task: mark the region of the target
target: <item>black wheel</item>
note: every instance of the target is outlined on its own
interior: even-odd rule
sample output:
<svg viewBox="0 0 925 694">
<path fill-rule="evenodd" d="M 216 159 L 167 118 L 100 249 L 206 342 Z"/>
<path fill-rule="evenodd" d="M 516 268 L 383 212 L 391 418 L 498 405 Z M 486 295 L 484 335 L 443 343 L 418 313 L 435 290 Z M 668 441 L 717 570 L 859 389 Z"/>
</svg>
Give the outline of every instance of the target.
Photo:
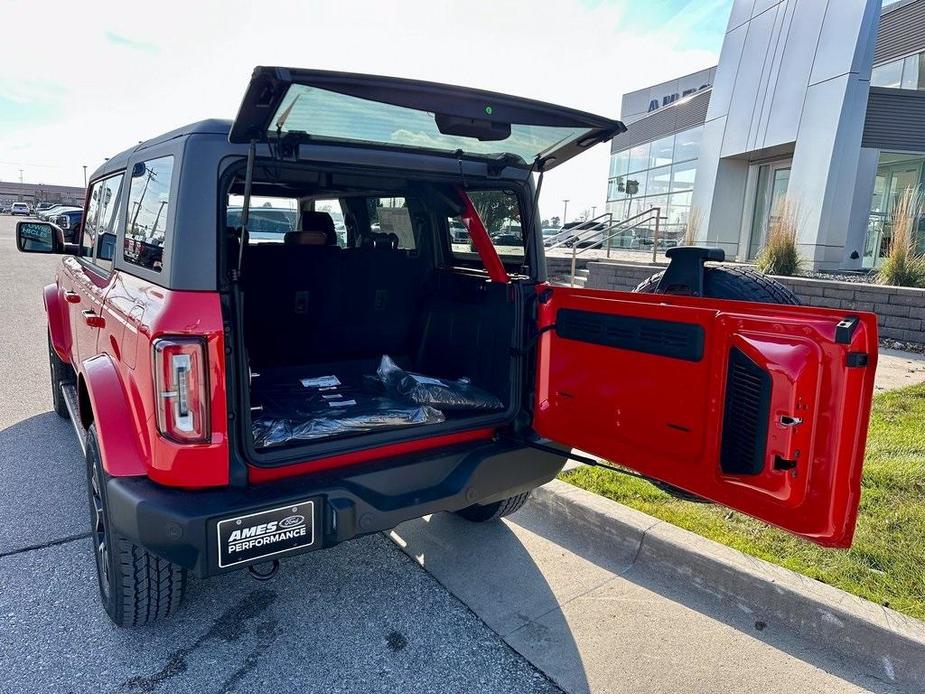
<svg viewBox="0 0 925 694">
<path fill-rule="evenodd" d="M 723 266 L 719 267 L 704 266 L 704 296 L 710 298 L 778 304 L 798 305 L 800 302 L 790 289 L 773 279 L 749 268 Z M 677 498 L 697 503 L 710 503 L 709 501 L 672 485 L 656 480 L 650 480 L 656 487 Z M 656 293 L 657 287 L 663 273 L 659 272 L 640 283 L 634 291 L 646 293 Z"/>
<path fill-rule="evenodd" d="M 461 509 L 455 513 L 468 521 L 481 523 L 494 521 L 514 513 L 524 505 L 529 496 L 529 491 L 521 494 L 498 501 L 490 504 L 484 505 L 477 504 Z"/>
<path fill-rule="evenodd" d="M 724 266 L 720 267 L 706 266 L 704 270 L 704 296 L 710 298 L 780 304 L 799 305 L 799 301 L 790 289 L 774 279 L 749 268 Z M 655 293 L 663 273 L 659 272 L 646 279 L 635 288 L 634 292 Z"/>
<path fill-rule="evenodd" d="M 106 474 L 102 467 L 95 425 L 91 424 L 86 435 L 86 457 L 91 530 L 101 601 L 109 617 L 116 625 L 124 627 L 144 625 L 174 613 L 181 604 L 185 591 L 187 579 L 187 571 L 148 552 L 117 533 L 111 526 L 106 493 Z"/>
<path fill-rule="evenodd" d="M 67 419 L 69 415 L 61 389 L 61 383 L 74 383 L 74 372 L 70 365 L 61 360 L 53 349 L 50 336 L 49 334 L 48 339 L 48 347 L 50 370 L 51 390 L 53 406 L 54 411 L 61 417 Z"/>
</svg>

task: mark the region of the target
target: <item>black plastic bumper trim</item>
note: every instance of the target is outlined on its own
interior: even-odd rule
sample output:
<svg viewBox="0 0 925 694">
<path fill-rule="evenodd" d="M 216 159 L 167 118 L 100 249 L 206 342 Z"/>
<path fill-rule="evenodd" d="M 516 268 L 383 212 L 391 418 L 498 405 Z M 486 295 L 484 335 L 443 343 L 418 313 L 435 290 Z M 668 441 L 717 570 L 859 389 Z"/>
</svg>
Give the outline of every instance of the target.
<svg viewBox="0 0 925 694">
<path fill-rule="evenodd" d="M 110 478 L 107 489 L 112 525 L 120 534 L 165 559 L 206 577 L 245 567 L 247 563 L 221 570 L 217 564 L 217 522 L 222 519 L 310 498 L 319 500 L 315 514 L 315 530 L 320 540 L 304 551 L 333 545 L 363 535 L 392 528 L 402 522 L 440 511 L 455 511 L 477 503 L 486 504 L 528 491 L 553 479 L 567 460 L 567 452 L 539 451 L 515 440 L 503 440 L 465 444 L 388 459 L 373 465 L 310 474 L 243 488 L 232 487 L 195 491 L 166 488 L 143 477 Z"/>
</svg>

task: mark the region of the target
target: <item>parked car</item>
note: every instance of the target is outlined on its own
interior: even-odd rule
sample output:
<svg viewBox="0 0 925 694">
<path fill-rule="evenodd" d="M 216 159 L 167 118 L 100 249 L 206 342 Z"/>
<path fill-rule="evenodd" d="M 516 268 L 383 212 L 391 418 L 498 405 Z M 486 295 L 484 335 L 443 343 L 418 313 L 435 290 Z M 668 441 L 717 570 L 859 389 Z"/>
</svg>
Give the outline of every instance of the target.
<svg viewBox="0 0 925 694">
<path fill-rule="evenodd" d="M 30 213 L 30 209 L 28 204 L 23 202 L 14 202 L 11 206 L 10 213 L 13 215 L 24 215 L 28 216 Z"/>
<path fill-rule="evenodd" d="M 460 222 L 456 220 L 449 220 L 449 228 L 451 243 L 462 244 L 469 242 L 469 233 L 465 226 Z"/>
<path fill-rule="evenodd" d="M 116 154 L 91 176 L 82 244 L 68 247 L 54 224 L 30 220 L 17 223 L 17 246 L 23 252 L 64 254 L 54 281 L 44 288 L 53 409 L 72 423 L 85 454 L 91 533 L 102 604 L 116 625 L 143 625 L 177 610 L 191 574 L 204 578 L 246 568 L 264 579 L 277 570 L 279 560 L 393 527 L 406 520 L 446 510 L 474 522 L 492 521 L 520 509 L 532 489 L 554 478 L 575 447 L 705 499 L 719 502 L 825 546 L 849 546 L 854 529 L 877 351 L 876 318 L 869 313 L 797 305 L 788 289 L 761 275 L 703 262 L 723 259 L 721 250 L 673 248 L 669 269 L 648 286 L 657 294 L 604 292 L 548 284 L 532 171 L 548 170 L 626 130 L 620 121 L 508 95 L 411 80 L 322 71 L 263 67 L 255 69 L 234 122 L 210 120 L 186 126 Z M 227 209 L 230 196 L 296 198 L 304 211 L 281 243 L 254 243 L 244 212 Z M 526 254 L 509 258 L 496 252 L 473 200 L 499 193 L 510 197 L 522 228 Z M 359 242 L 340 248 L 331 214 L 307 208 L 336 197 Z M 465 220 L 478 254 L 455 254 L 449 242 L 453 220 Z M 389 232 L 373 228 L 370 210 L 389 208 Z M 312 137 L 321 108 L 326 110 L 324 138 Z"/>
<path fill-rule="evenodd" d="M 50 220 L 54 220 L 59 215 L 69 211 L 78 210 L 83 208 L 67 205 L 56 205 L 35 214 L 39 219 Z"/>
<path fill-rule="evenodd" d="M 43 201 L 36 204 L 34 210 L 37 216 L 44 211 L 53 207 L 57 206 L 56 203 L 48 202 Z"/>
<path fill-rule="evenodd" d="M 81 225 L 83 217 L 83 210 L 79 208 L 66 210 L 62 213 L 55 216 L 53 220 L 56 225 L 62 230 L 66 241 L 73 243 L 80 243 Z"/>
</svg>

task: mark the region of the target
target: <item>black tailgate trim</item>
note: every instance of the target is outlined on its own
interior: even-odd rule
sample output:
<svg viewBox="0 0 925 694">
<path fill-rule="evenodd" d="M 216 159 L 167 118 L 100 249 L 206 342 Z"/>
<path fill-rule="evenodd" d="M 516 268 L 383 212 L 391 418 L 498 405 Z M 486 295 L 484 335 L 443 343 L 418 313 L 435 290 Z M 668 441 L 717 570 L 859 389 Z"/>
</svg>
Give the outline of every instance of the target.
<svg viewBox="0 0 925 694">
<path fill-rule="evenodd" d="M 696 362 L 704 357 L 705 332 L 702 326 L 689 323 L 599 313 L 574 309 L 559 309 L 556 319 L 556 332 L 558 336 L 568 339 L 660 356 Z"/>
</svg>

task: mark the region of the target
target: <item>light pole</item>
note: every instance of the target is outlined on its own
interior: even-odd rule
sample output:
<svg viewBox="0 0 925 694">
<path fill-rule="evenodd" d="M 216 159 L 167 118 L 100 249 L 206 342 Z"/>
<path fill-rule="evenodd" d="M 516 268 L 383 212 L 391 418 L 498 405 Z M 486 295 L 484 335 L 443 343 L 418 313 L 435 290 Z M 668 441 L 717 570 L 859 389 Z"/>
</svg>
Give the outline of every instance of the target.
<svg viewBox="0 0 925 694">
<path fill-rule="evenodd" d="M 84 186 L 86 190 L 87 184 L 87 165 L 83 165 Z"/>
<path fill-rule="evenodd" d="M 567 207 L 569 200 L 570 199 L 565 199 L 563 200 L 564 206 L 562 222 L 563 226 L 567 221 Z"/>
<path fill-rule="evenodd" d="M 591 211 L 591 218 L 593 219 L 595 218 L 596 206 L 592 206 Z"/>
</svg>

